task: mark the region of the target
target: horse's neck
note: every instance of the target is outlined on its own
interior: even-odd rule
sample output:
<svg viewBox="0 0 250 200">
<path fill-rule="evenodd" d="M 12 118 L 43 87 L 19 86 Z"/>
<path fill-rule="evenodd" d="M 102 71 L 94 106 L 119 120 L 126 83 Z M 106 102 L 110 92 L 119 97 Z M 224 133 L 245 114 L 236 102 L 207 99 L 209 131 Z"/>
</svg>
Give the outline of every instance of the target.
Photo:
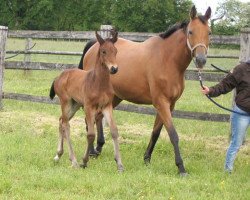
<svg viewBox="0 0 250 200">
<path fill-rule="evenodd" d="M 182 30 L 180 30 L 168 38 L 164 40 L 165 44 L 164 47 L 167 48 L 171 48 L 171 53 L 173 57 L 172 57 L 176 65 L 176 66 L 180 72 L 184 73 L 187 68 L 189 65 L 192 59 L 191 57 L 191 53 L 187 45 L 187 39 L 185 33 L 184 34 Z M 168 57 L 168 55 L 165 56 Z M 174 38 L 171 38 L 172 37 Z"/>
<path fill-rule="evenodd" d="M 97 87 L 102 88 L 108 87 L 109 86 L 110 76 L 108 68 L 106 67 L 104 63 L 102 63 L 100 59 L 97 58 L 94 69 L 93 74 L 94 72 L 94 81 L 97 85 Z"/>
</svg>

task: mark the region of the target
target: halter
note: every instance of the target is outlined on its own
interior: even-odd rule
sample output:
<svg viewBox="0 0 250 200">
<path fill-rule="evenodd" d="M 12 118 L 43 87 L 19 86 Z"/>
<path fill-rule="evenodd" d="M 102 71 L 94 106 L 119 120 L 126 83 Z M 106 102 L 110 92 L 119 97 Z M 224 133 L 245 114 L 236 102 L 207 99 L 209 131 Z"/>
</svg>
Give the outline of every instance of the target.
<svg viewBox="0 0 250 200">
<path fill-rule="evenodd" d="M 193 59 L 193 53 L 196 48 L 200 46 L 205 48 L 206 52 L 206 56 L 207 54 L 209 49 L 208 49 L 204 43 L 200 43 L 196 44 L 193 48 L 191 45 L 189 41 L 188 34 L 187 36 L 187 45 L 189 49 L 191 52 L 191 56 Z"/>
</svg>

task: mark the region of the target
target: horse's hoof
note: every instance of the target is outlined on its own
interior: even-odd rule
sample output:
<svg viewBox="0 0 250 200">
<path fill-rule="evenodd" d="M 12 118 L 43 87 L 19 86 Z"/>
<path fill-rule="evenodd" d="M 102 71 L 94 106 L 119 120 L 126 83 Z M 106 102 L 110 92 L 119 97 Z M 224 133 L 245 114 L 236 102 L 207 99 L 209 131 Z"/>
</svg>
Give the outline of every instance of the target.
<svg viewBox="0 0 250 200">
<path fill-rule="evenodd" d="M 57 154 L 54 158 L 54 162 L 58 163 L 60 158 L 59 157 Z"/>
<path fill-rule="evenodd" d="M 87 169 L 87 164 L 80 164 L 80 167 L 85 169 L 86 167 Z"/>
<path fill-rule="evenodd" d="M 181 172 L 180 175 L 182 177 L 187 177 L 189 174 L 186 172 Z"/>
<path fill-rule="evenodd" d="M 144 158 L 144 162 L 146 166 L 149 166 L 150 164 L 150 159 L 151 161 L 150 157 L 148 158 Z"/>
<path fill-rule="evenodd" d="M 79 168 L 79 164 L 76 162 L 72 162 L 72 168 Z"/>
<path fill-rule="evenodd" d="M 118 171 L 119 173 L 123 173 L 124 171 L 124 170 L 123 166 L 118 166 Z"/>
<path fill-rule="evenodd" d="M 99 156 L 100 152 L 96 151 L 98 150 L 93 149 L 89 151 L 89 156 L 95 158 L 97 158 Z"/>
<path fill-rule="evenodd" d="M 97 146 L 95 150 L 96 150 L 97 154 L 100 155 L 102 151 L 102 147 L 98 146 Z"/>
</svg>

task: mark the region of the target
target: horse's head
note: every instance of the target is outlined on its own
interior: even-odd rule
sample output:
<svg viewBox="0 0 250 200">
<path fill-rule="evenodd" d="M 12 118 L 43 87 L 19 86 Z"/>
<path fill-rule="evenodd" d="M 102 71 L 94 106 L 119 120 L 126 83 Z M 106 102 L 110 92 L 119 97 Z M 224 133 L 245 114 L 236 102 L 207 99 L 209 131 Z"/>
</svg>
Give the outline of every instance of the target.
<svg viewBox="0 0 250 200">
<path fill-rule="evenodd" d="M 112 38 L 110 39 L 106 39 L 104 40 L 96 31 L 95 34 L 96 34 L 96 38 L 98 42 L 100 45 L 99 50 L 99 54 L 101 61 L 102 64 L 106 66 L 111 74 L 115 74 L 118 70 L 116 59 L 117 50 L 114 44 L 117 40 L 118 33 L 117 31 L 113 31 L 111 32 Z"/>
<path fill-rule="evenodd" d="M 187 27 L 187 44 L 191 52 L 191 55 L 195 62 L 197 68 L 203 68 L 206 62 L 209 45 L 209 36 L 211 35 L 211 31 L 209 26 L 208 25 L 208 20 L 211 16 L 211 10 L 210 6 L 205 13 L 205 15 L 199 16 L 197 16 L 197 12 L 195 6 L 193 6 L 190 12 L 190 21 Z"/>
</svg>

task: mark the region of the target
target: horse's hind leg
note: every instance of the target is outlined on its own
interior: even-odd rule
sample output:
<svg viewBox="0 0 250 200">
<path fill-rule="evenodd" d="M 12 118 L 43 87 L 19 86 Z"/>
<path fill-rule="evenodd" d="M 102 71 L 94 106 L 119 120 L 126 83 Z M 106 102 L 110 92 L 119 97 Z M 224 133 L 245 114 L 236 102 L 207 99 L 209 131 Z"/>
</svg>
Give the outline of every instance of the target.
<svg viewBox="0 0 250 200">
<path fill-rule="evenodd" d="M 59 137 L 58 142 L 57 153 L 55 157 L 54 156 L 54 161 L 57 162 L 58 162 L 60 158 L 63 154 L 64 152 L 63 147 L 64 137 L 62 127 L 62 120 L 60 116 L 59 121 Z"/>
<path fill-rule="evenodd" d="M 164 125 L 166 128 L 172 144 L 174 148 L 175 158 L 175 163 L 178 168 L 180 174 L 182 175 L 186 175 L 186 171 L 184 167 L 183 160 L 182 160 L 179 148 L 179 138 L 175 128 L 173 125 L 171 111 L 169 102 L 161 101 L 157 101 L 158 105 L 154 105 L 157 109 L 157 111 L 164 124 Z"/>
<path fill-rule="evenodd" d="M 117 164 L 118 171 L 121 172 L 124 170 L 123 163 L 122 165 L 121 157 L 119 149 L 119 144 L 118 139 L 119 135 L 118 134 L 118 130 L 116 125 L 113 119 L 113 117 L 112 110 L 113 110 L 111 105 L 104 110 L 103 111 L 104 117 L 105 117 L 109 125 L 114 145 L 114 148 L 115 160 Z"/>
<path fill-rule="evenodd" d="M 69 158 L 71 162 L 73 167 L 78 167 L 77 159 L 76 159 L 71 142 L 70 137 L 70 127 L 69 120 L 73 117 L 76 112 L 80 107 L 77 103 L 73 101 L 70 101 L 66 103 L 62 103 L 61 108 L 62 106 L 62 116 L 60 117 L 59 124 L 59 140 L 58 145 L 57 154 L 54 159 L 57 162 L 63 153 L 63 140 L 65 137 L 69 148 Z"/>
<path fill-rule="evenodd" d="M 156 143 L 158 139 L 163 126 L 163 123 L 158 113 L 156 116 L 154 125 L 150 140 L 150 141 L 147 148 L 145 153 L 144 156 L 144 160 L 145 164 L 149 164 L 151 159 L 151 155 L 155 146 Z"/>
</svg>

